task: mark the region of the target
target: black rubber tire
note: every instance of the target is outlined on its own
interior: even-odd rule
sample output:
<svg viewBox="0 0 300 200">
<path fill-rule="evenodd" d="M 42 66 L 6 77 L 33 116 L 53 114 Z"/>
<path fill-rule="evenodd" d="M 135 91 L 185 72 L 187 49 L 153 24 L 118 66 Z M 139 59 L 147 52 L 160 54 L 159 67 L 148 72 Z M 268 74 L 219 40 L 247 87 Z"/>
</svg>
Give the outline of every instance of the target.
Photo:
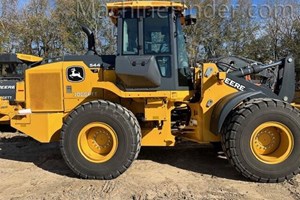
<svg viewBox="0 0 300 200">
<path fill-rule="evenodd" d="M 141 129 L 137 120 L 133 113 L 120 105 L 106 101 L 99 100 L 86 103 L 80 106 L 70 113 L 64 123 L 61 134 L 60 147 L 62 155 L 67 164 L 75 174 L 84 179 L 91 179 L 108 180 L 116 178 L 128 169 L 132 163 L 137 157 L 139 153 L 141 145 Z M 115 131 L 118 138 L 118 146 L 116 152 L 112 158 L 104 163 L 94 163 L 89 161 L 81 154 L 77 143 L 79 134 L 83 127 L 94 122 L 102 122 L 108 124 Z"/>
<path fill-rule="evenodd" d="M 222 147 L 229 161 L 236 169 L 239 172 L 248 179 L 258 182 L 270 183 L 281 182 L 291 179 L 293 176 L 298 174 L 300 170 L 300 115 L 297 109 L 286 103 L 277 100 L 269 99 L 255 99 L 243 104 L 233 111 L 230 118 L 223 127 L 222 134 Z M 250 144 L 251 136 L 256 128 L 263 123 L 273 121 L 281 123 L 288 127 L 292 132 L 294 139 L 294 147 L 289 157 L 281 163 L 277 164 L 268 164 L 261 161 L 255 157 L 251 150 Z"/>
</svg>

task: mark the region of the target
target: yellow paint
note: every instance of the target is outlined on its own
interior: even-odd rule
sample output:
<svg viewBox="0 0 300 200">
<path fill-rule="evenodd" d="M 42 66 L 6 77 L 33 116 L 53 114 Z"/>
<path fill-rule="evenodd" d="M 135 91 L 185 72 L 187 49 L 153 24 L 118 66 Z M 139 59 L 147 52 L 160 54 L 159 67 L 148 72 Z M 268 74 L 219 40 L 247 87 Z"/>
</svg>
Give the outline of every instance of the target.
<svg viewBox="0 0 300 200">
<path fill-rule="evenodd" d="M 198 142 L 219 142 L 221 138 L 219 135 L 217 136 L 210 131 L 212 113 L 215 107 L 220 100 L 230 94 L 238 92 L 236 89 L 230 87 L 223 83 L 223 81 L 226 77 L 224 73 L 219 73 L 217 66 L 213 63 L 204 63 L 203 66 L 202 81 L 201 85 L 202 87 L 201 91 L 202 95 L 202 100 L 197 103 L 189 103 L 188 105 L 191 109 L 192 114 L 190 119 L 197 122 L 197 125 L 191 125 L 185 128 L 183 132 L 187 134 L 183 135 L 187 139 Z M 206 72 L 211 71 L 211 74 Z"/>
<path fill-rule="evenodd" d="M 202 98 L 201 102 L 189 104 L 188 100 L 193 96 L 195 91 L 143 91 L 129 92 L 119 89 L 116 85 L 116 73 L 112 70 L 107 70 L 99 69 L 96 72 L 91 70 L 82 62 L 78 61 L 75 62 L 59 62 L 40 66 L 26 71 L 26 81 L 17 83 L 17 102 L 26 102 L 26 108 L 31 109 L 33 114 L 25 116 L 18 116 L 16 110 L 22 109 L 19 107 L 11 107 L 7 101 L 2 101 L 2 107 L 1 112 L 13 119 L 11 120 L 12 126 L 34 138 L 42 142 L 47 142 L 51 141 L 61 127 L 63 119 L 66 114 L 82 104 L 93 100 L 102 99 L 118 103 L 126 107 L 135 113 L 143 113 L 145 117 L 145 127 L 142 127 L 143 138 L 141 143 L 145 146 L 173 146 L 175 143 L 175 137 L 171 132 L 171 112 L 174 107 L 174 102 L 182 102 L 188 104 L 191 109 L 192 113 L 191 119 L 198 123 L 187 127 L 182 131 L 186 138 L 194 141 L 201 142 L 219 141 L 220 137 L 216 136 L 210 132 L 210 118 L 214 107 L 220 99 L 227 95 L 238 91 L 222 83 L 222 80 L 226 78 L 225 74 L 220 74 L 214 63 L 203 64 L 202 74 L 200 69 L 198 69 L 196 74 L 198 90 L 201 86 Z M 84 69 L 85 75 L 85 81 L 78 83 L 68 81 L 66 73 L 68 68 L 73 66 L 80 66 Z M 211 67 L 212 73 L 205 77 L 205 71 Z M 50 127 L 54 119 L 60 123 L 56 126 Z M 208 101 L 211 101 L 211 105 L 207 106 Z M 203 77 L 198 77 L 201 73 Z"/>
<path fill-rule="evenodd" d="M 96 97 L 100 98 L 102 97 L 103 99 L 103 90 L 98 90 L 100 89 L 95 88 L 95 84 L 99 81 L 102 81 L 102 75 L 103 77 L 102 70 L 101 70 L 97 73 L 93 73 L 90 68 L 88 68 L 83 62 L 77 61 L 79 62 L 63 62 L 62 64 L 62 68 L 61 70 L 63 74 L 62 78 L 64 87 L 63 86 L 64 99 L 83 99 Z M 81 82 L 71 82 L 68 80 L 67 73 L 67 69 L 74 66 L 78 67 L 82 67 L 84 70 L 85 75 L 85 79 Z M 71 89 L 71 91 L 67 91 Z"/>
<path fill-rule="evenodd" d="M 169 128 L 165 127 L 161 129 L 156 127 L 152 128 L 146 129 L 142 129 L 142 146 L 174 146 L 175 144 L 175 135 L 174 137 L 171 133 L 171 129 L 167 130 Z M 167 126 L 167 123 L 165 123 L 165 126 Z"/>
<path fill-rule="evenodd" d="M 6 122 L 5 125 L 8 121 L 8 125 L 10 122 L 10 117 L 5 115 L 0 117 L 0 121 L 1 123 Z"/>
<path fill-rule="evenodd" d="M 300 104 L 296 103 L 292 103 L 291 106 L 295 107 L 299 109 L 300 109 Z"/>
<path fill-rule="evenodd" d="M 221 80 L 225 80 L 227 76 L 225 72 L 219 72 L 218 75 L 218 79 Z"/>
<path fill-rule="evenodd" d="M 174 108 L 174 107 L 173 103 L 168 102 L 165 112 L 166 119 L 164 121 L 158 122 L 160 121 L 154 122 L 146 122 L 146 123 L 145 127 L 142 127 L 142 145 L 145 146 L 174 146 L 175 144 L 175 137 L 171 132 L 171 112 Z"/>
<path fill-rule="evenodd" d="M 158 8 L 165 8 L 172 7 L 179 10 L 183 10 L 187 7 L 181 3 L 178 3 L 170 1 L 123 1 L 121 2 L 107 3 L 107 9 L 110 10 L 117 10 L 127 8 L 139 9 Z"/>
<path fill-rule="evenodd" d="M 16 129 L 22 132 L 40 142 L 45 143 L 58 140 L 57 139 L 52 137 L 56 134 L 55 133 L 59 132 L 62 127 L 63 123 L 63 113 L 33 113 L 25 116 L 17 116 L 19 115 L 14 116 L 11 120 L 11 126 Z"/>
<path fill-rule="evenodd" d="M 108 90 L 120 97 L 125 98 L 153 98 L 166 97 L 170 98 L 171 96 L 171 92 L 169 91 L 148 92 L 140 92 L 142 91 L 136 92 L 126 92 L 119 89 L 114 83 L 110 82 L 98 82 L 95 86 L 95 87 Z"/>
<path fill-rule="evenodd" d="M 97 82 L 94 87 L 95 88 L 104 89 L 113 93 L 119 97 L 124 98 L 167 98 L 171 100 L 172 101 L 178 101 L 187 100 L 192 96 L 192 92 L 190 91 L 141 91 L 129 92 L 121 90 L 113 83 L 111 82 Z"/>
<path fill-rule="evenodd" d="M 98 123 L 92 123 L 85 126 L 80 132 L 78 136 L 78 142 L 77 140 L 78 148 L 79 150 L 83 157 L 84 157 L 91 162 L 96 163 L 102 163 L 106 162 L 112 158 L 115 154 L 118 148 L 118 138 L 116 133 L 113 129 L 113 128 L 108 125 L 104 123 L 96 122 Z"/>
<path fill-rule="evenodd" d="M 84 103 L 84 100 L 80 99 L 64 99 L 64 112 L 68 113 L 72 111 L 75 108 Z"/>
<path fill-rule="evenodd" d="M 31 55 L 24 54 L 20 54 L 18 53 L 16 54 L 18 59 L 23 61 L 28 62 L 34 63 L 43 61 L 43 58 Z"/>
<path fill-rule="evenodd" d="M 32 68 L 26 71 L 26 77 L 25 81 L 26 87 L 26 107 L 30 109 L 34 112 L 63 112 L 63 99 L 62 80 L 61 63 L 54 63 L 52 64 L 42 65 L 38 67 Z"/>
<path fill-rule="evenodd" d="M 0 112 L 3 116 L 0 121 L 11 120 L 11 126 L 41 142 L 48 142 L 57 140 L 57 136 L 63 124 L 63 120 L 72 110 L 86 102 L 101 99 L 120 104 L 135 113 L 144 116 L 142 124 L 142 146 L 175 146 L 175 138 L 171 130 L 171 113 L 177 103 L 189 106 L 191 113 L 191 123 L 179 133 L 173 133 L 183 136 L 187 139 L 201 143 L 206 142 L 220 141 L 220 136 L 215 136 L 210 130 L 212 112 L 219 101 L 226 96 L 239 91 L 222 83 L 226 78 L 226 73 L 220 72 L 214 63 L 205 63 L 202 68 L 195 68 L 195 91 L 125 91 L 116 86 L 117 79 L 115 71 L 96 68 L 92 70 L 82 61 L 67 61 L 47 64 L 26 70 L 26 77 L 25 82 L 18 82 L 16 88 L 16 99 L 17 105 L 12 105 L 7 101 L 0 99 Z M 114 131 L 109 125 L 99 122 L 86 125 L 80 132 L 78 138 L 78 146 L 82 155 L 88 160 L 95 163 L 105 162 L 113 157 L 118 148 L 118 138 Z M 109 3 L 107 5 L 108 10 L 116 14 L 118 10 L 126 8 L 138 9 L 171 8 L 182 11 L 187 7 L 182 3 L 177 3 L 170 1 L 124 1 Z M 84 68 L 85 78 L 82 82 L 69 82 L 67 75 L 67 69 L 74 66 Z M 41 62 L 44 58 L 23 54 L 17 54 L 18 59 L 30 63 Z M 201 99 L 194 103 L 188 103 L 197 91 L 201 93 Z M 34 113 L 24 116 L 18 115 L 18 110 L 29 109 Z M 291 140 L 289 132 L 282 124 L 281 129 L 287 141 Z M 117 16 L 112 16 L 113 22 L 117 24 Z M 185 19 L 181 15 L 182 25 Z"/>
<path fill-rule="evenodd" d="M 15 101 L 18 102 L 25 102 L 25 85 L 24 81 L 20 81 L 22 82 L 17 82 L 16 85 L 16 97 Z"/>
<path fill-rule="evenodd" d="M 285 125 L 278 122 L 266 122 L 257 127 L 254 131 L 251 137 L 250 145 L 252 152 L 257 159 L 262 162 L 268 164 L 279 164 L 283 162 L 288 159 L 292 152 L 294 147 L 294 138 L 292 133 L 290 129 Z"/>
<path fill-rule="evenodd" d="M 226 77 L 226 73 L 219 73 L 216 65 L 212 63 L 204 64 L 202 69 L 197 68 L 195 77 L 197 90 L 201 92 L 202 99 L 196 103 L 189 103 L 189 99 L 193 96 L 196 91 L 124 91 L 116 86 L 116 76 L 115 71 L 95 68 L 93 71 L 83 63 L 85 62 L 77 61 L 75 62 L 59 62 L 47 64 L 27 70 L 25 82 L 21 82 L 17 83 L 17 94 L 16 99 L 20 104 L 15 106 L 11 106 L 8 101 L 0 101 L 1 108 L 0 113 L 9 116 L 12 126 L 41 142 L 46 142 L 53 141 L 56 136 L 57 131 L 61 129 L 63 118 L 70 112 L 83 103 L 99 99 L 102 99 L 121 104 L 130 110 L 135 114 L 139 113 L 144 115 L 144 121 L 142 124 L 142 145 L 147 146 L 171 146 L 175 145 L 175 137 L 171 131 L 171 111 L 175 108 L 174 104 L 179 101 L 189 106 L 192 112 L 191 119 L 194 123 L 184 129 L 181 134 L 186 138 L 200 143 L 204 142 L 219 141 L 220 137 L 210 132 L 210 121 L 212 112 L 216 104 L 224 97 L 238 91 L 222 83 Z M 67 77 L 67 69 L 74 66 L 84 68 L 85 78 L 82 82 L 70 82 Z M 31 109 L 33 113 L 26 116 L 18 116 L 17 112 L 25 102 L 25 108 Z M 209 68 L 212 73 L 206 73 Z"/>
<path fill-rule="evenodd" d="M 100 80 L 102 81 L 111 82 L 115 83 L 117 78 L 116 75 L 115 71 L 113 70 L 100 70 L 100 71 L 102 75 Z"/>
<path fill-rule="evenodd" d="M 135 113 L 144 113 L 145 117 L 145 123 L 152 123 L 151 127 L 147 126 L 142 128 L 143 135 L 142 144 L 146 146 L 171 146 L 175 144 L 175 138 L 171 132 L 171 112 L 174 107 L 174 102 L 183 102 L 188 103 L 188 101 L 193 95 L 195 91 L 145 91 L 129 92 L 119 89 L 115 84 L 116 78 L 115 71 L 99 69 L 97 73 L 92 72 L 84 63 L 80 62 L 60 62 L 46 65 L 28 70 L 26 73 L 26 92 L 26 108 L 30 108 L 34 112 L 70 112 L 80 105 L 86 102 L 98 99 L 103 99 L 118 103 L 126 107 Z M 208 68 L 212 68 L 212 73 L 207 77 L 198 77 L 198 81 L 202 80 L 202 101 L 198 103 L 189 104 L 192 111 L 192 120 L 197 121 L 197 125 L 186 128 L 183 132 L 186 138 L 199 142 L 219 141 L 220 137 L 216 136 L 210 132 L 210 118 L 214 107 L 221 98 L 236 91 L 236 90 L 223 84 L 215 64 L 210 63 L 203 66 L 203 75 Z M 66 73 L 67 69 L 73 66 L 80 66 L 84 68 L 85 78 L 84 82 L 76 83 L 68 81 Z M 207 102 L 211 100 L 211 106 L 207 107 Z M 42 75 L 47 73 L 47 77 Z M 200 69 L 197 73 L 200 74 Z"/>
<path fill-rule="evenodd" d="M 114 15 L 109 17 L 111 18 L 113 24 L 117 25 L 117 20 L 118 16 L 117 11 L 123 9 L 146 9 L 144 10 L 156 8 L 158 9 L 167 8 L 172 8 L 178 11 L 184 12 L 183 11 L 188 8 L 187 7 L 185 4 L 171 1 L 123 1 L 121 2 L 107 3 L 107 8 L 109 11 L 114 13 Z M 185 25 L 185 18 L 183 14 L 181 14 L 181 24 L 184 25 Z"/>
<path fill-rule="evenodd" d="M 99 73 L 94 73 L 82 62 L 65 62 L 61 64 L 63 67 L 62 72 L 65 73 L 67 69 L 72 66 L 80 66 L 84 68 L 85 74 L 86 76 L 84 81 L 79 83 L 73 83 L 68 81 L 66 75 L 62 76 L 63 80 L 64 88 L 64 99 L 87 99 L 85 98 L 93 99 L 97 99 L 97 98 L 109 100 L 116 100 L 121 98 L 128 99 L 134 99 L 157 98 L 166 98 L 172 101 L 177 101 L 188 100 L 194 93 L 190 91 L 136 91 L 132 92 L 124 91 L 118 88 L 115 83 L 116 81 L 116 75 L 114 71 L 110 70 L 105 70 L 99 69 Z M 67 87 L 72 88 L 72 92 L 68 92 Z M 71 108 L 71 105 L 66 107 Z"/>
<path fill-rule="evenodd" d="M 212 63 L 207 63 L 203 65 L 203 75 L 202 84 L 203 88 L 202 90 L 203 94 L 203 98 L 200 107 L 203 113 L 203 118 L 202 122 L 203 128 L 203 141 L 220 141 L 220 136 L 217 136 L 210 131 L 212 113 L 214 109 L 218 102 L 224 98 L 225 96 L 238 92 L 237 90 L 225 84 L 224 84 L 223 80 L 218 78 L 219 72 L 219 71 L 216 65 Z M 213 68 L 213 72 L 211 76 L 207 77 L 205 77 L 205 73 L 208 68 L 209 68 L 211 67 Z M 211 106 L 208 106 L 209 102 L 211 102 Z M 221 76 L 223 79 L 227 77 Z"/>
<path fill-rule="evenodd" d="M 0 115 L 5 115 L 11 117 L 9 116 L 14 116 L 21 107 L 17 105 L 11 105 L 9 101 L 7 100 L 3 100 L 1 97 L 0 100 Z"/>
<path fill-rule="evenodd" d="M 145 120 L 148 121 L 165 121 L 167 118 L 167 105 L 164 101 L 163 99 L 150 99 L 150 98 L 146 100 L 145 107 Z"/>
</svg>

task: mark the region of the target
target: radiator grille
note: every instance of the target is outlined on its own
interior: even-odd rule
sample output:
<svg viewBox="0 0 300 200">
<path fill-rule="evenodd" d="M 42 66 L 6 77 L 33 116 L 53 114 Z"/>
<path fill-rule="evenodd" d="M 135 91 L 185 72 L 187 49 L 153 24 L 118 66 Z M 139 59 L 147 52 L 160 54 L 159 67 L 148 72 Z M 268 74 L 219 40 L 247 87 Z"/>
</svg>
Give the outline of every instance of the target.
<svg viewBox="0 0 300 200">
<path fill-rule="evenodd" d="M 62 92 L 62 82 L 61 78 L 60 73 L 31 73 L 33 74 L 29 74 L 29 92 L 30 108 L 34 111 L 62 111 L 63 109 Z"/>
</svg>

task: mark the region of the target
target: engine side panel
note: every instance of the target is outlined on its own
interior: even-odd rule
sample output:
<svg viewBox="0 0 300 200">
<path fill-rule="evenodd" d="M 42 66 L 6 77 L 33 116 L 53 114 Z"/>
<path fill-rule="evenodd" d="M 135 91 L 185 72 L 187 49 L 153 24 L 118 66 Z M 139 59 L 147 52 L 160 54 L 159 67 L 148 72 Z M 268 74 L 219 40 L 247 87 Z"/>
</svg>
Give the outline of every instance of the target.
<svg viewBox="0 0 300 200">
<path fill-rule="evenodd" d="M 63 99 L 62 78 L 62 74 L 61 70 L 62 66 L 61 63 L 56 63 L 54 64 L 49 64 L 27 70 L 26 75 L 26 107 L 32 110 L 32 112 L 61 112 L 64 110 Z"/>
</svg>

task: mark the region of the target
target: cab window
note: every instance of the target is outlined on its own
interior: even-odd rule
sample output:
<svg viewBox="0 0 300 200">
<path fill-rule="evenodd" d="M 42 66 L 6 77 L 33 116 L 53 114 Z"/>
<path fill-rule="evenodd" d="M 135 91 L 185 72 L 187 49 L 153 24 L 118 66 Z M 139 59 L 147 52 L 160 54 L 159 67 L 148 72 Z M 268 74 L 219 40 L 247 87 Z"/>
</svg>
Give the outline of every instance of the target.
<svg viewBox="0 0 300 200">
<path fill-rule="evenodd" d="M 123 22 L 123 43 L 122 54 L 125 55 L 137 55 L 138 53 L 138 19 L 136 18 L 125 18 Z"/>
<path fill-rule="evenodd" d="M 152 13 L 152 14 L 144 19 L 144 54 L 167 54 L 171 53 L 170 42 L 170 35 L 169 18 L 167 14 L 156 13 Z"/>
<path fill-rule="evenodd" d="M 172 74 L 171 73 L 171 53 L 170 36 L 170 32 L 169 17 L 167 12 L 162 12 L 158 13 L 152 13 L 144 19 L 144 55 L 157 55 L 156 58 L 157 64 L 159 68 L 161 76 L 166 78 L 170 78 Z"/>
<path fill-rule="evenodd" d="M 178 54 L 177 58 L 178 66 L 178 78 L 179 86 L 189 86 L 189 81 L 188 77 L 190 76 L 189 63 L 185 39 L 185 37 L 181 23 L 180 17 L 177 17 L 176 25 L 177 33 L 177 50 Z"/>
</svg>

